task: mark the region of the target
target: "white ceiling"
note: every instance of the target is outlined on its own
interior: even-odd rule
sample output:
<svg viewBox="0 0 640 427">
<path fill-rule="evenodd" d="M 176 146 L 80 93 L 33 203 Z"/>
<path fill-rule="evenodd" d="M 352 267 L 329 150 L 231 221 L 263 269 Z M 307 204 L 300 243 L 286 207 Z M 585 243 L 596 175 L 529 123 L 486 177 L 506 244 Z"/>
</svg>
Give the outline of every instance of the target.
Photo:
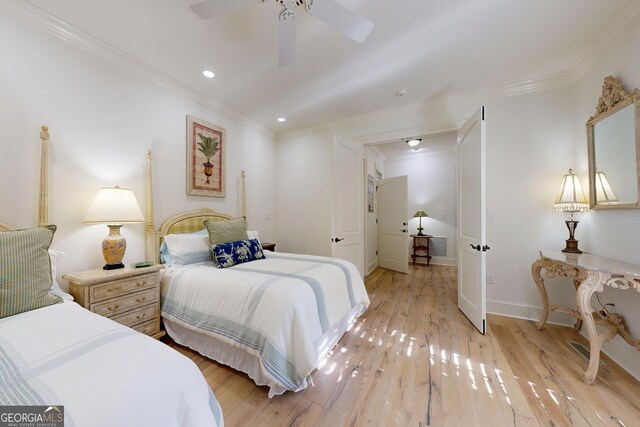
<svg viewBox="0 0 640 427">
<path fill-rule="evenodd" d="M 188 6 L 200 0 L 28 0 L 31 4 L 187 85 L 244 117 L 277 132 L 305 127 L 404 105 L 427 102 L 451 95 L 497 88 L 533 79 L 569 72 L 635 0 L 398 0 L 336 0 L 341 4 L 374 22 L 375 26 L 366 42 L 359 45 L 301 10 L 297 15 L 296 59 L 293 67 L 279 68 L 277 64 L 277 27 L 280 5 L 274 0 L 260 2 L 242 11 L 204 21 L 194 15 Z M 216 72 L 216 78 L 210 81 L 200 74 L 206 67 Z M 407 89 L 409 93 L 401 98 L 393 95 L 400 89 Z M 280 115 L 289 120 L 282 124 L 275 122 Z"/>
</svg>

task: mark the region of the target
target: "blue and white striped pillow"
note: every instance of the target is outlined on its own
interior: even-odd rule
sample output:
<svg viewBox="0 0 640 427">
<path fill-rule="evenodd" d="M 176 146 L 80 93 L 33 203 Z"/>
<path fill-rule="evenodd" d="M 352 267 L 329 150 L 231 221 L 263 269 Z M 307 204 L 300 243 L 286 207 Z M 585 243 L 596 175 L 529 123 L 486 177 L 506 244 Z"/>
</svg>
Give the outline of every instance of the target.
<svg viewBox="0 0 640 427">
<path fill-rule="evenodd" d="M 235 265 L 256 260 L 265 259 L 264 254 L 260 242 L 256 239 L 250 239 L 212 245 L 211 250 L 214 260 L 218 268 L 226 268 Z"/>
<path fill-rule="evenodd" d="M 167 266 L 176 265 L 185 265 L 209 262 L 212 260 L 208 231 L 204 229 L 195 233 L 177 234 L 170 234 L 164 237 L 163 245 L 160 250 L 162 259 Z"/>
</svg>

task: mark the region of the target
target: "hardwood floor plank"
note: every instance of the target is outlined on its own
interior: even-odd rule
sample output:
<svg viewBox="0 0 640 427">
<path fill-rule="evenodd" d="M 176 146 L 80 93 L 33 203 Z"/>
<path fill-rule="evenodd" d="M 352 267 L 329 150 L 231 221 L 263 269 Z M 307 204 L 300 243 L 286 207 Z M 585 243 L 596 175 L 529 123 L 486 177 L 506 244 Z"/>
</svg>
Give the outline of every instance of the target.
<svg viewBox="0 0 640 427">
<path fill-rule="evenodd" d="M 407 275 L 378 268 L 364 280 L 371 299 L 371 306 L 346 334 L 312 375 L 314 385 L 298 393 L 289 392 L 269 400 L 266 388 L 256 386 L 246 375 L 212 361 L 167 339 L 166 343 L 193 360 L 199 367 L 222 406 L 226 426 L 417 426 L 476 426 L 480 427 L 519 426 L 640 426 L 640 383 L 605 356 L 601 357 L 605 363 L 594 385 L 588 386 L 581 379 L 586 363 L 566 342 L 573 340 L 586 344 L 586 340 L 571 328 L 548 325 L 539 332 L 533 322 L 489 315 L 487 335 L 480 335 L 457 307 L 457 280 L 455 267 L 412 265 Z"/>
</svg>

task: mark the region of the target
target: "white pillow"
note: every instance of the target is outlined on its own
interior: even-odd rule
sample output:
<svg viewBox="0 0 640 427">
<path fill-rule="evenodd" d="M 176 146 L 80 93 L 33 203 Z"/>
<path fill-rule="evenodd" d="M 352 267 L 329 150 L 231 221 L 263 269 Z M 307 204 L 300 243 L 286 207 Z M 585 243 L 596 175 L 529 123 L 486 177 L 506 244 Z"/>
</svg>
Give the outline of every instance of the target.
<svg viewBox="0 0 640 427">
<path fill-rule="evenodd" d="M 52 280 L 52 284 L 50 288 L 50 292 L 55 295 L 62 297 L 63 299 L 74 300 L 73 296 L 70 295 L 62 290 L 59 285 L 56 279 L 57 273 L 57 261 L 62 259 L 66 253 L 59 251 L 50 249 L 48 250 L 51 263 Z"/>
<path fill-rule="evenodd" d="M 203 230 L 205 232 L 200 232 L 184 234 L 171 234 L 164 237 L 164 241 L 170 257 L 172 265 L 185 265 L 212 261 L 212 255 L 210 249 L 210 243 L 207 231 Z"/>
<path fill-rule="evenodd" d="M 259 236 L 259 232 L 256 230 L 247 230 L 248 239 L 250 240 L 252 239 L 256 239 L 259 241 L 260 241 Z"/>
</svg>

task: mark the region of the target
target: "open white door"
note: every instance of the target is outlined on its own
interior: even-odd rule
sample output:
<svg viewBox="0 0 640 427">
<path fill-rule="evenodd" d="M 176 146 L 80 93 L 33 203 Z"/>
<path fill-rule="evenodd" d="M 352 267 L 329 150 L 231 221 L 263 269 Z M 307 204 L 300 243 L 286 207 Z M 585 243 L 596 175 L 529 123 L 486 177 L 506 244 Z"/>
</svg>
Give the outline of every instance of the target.
<svg viewBox="0 0 640 427">
<path fill-rule="evenodd" d="M 408 183 L 407 176 L 402 176 L 378 180 L 376 184 L 378 229 L 377 235 L 378 247 L 378 266 L 384 268 L 408 274 L 407 216 L 408 206 Z"/>
<path fill-rule="evenodd" d="M 362 146 L 352 143 L 350 139 L 335 135 L 333 147 L 333 187 L 332 244 L 332 256 L 350 261 L 358 268 L 362 277 L 364 277 L 364 213 L 366 208 L 364 204 L 364 190 L 363 151 Z"/>
<path fill-rule="evenodd" d="M 486 252 L 489 248 L 486 243 L 486 229 L 485 206 L 486 202 L 485 183 L 485 131 L 484 108 L 482 106 L 464 125 L 458 132 L 458 226 L 457 240 L 458 256 L 458 306 L 480 332 L 484 334 L 486 330 Z"/>
</svg>

